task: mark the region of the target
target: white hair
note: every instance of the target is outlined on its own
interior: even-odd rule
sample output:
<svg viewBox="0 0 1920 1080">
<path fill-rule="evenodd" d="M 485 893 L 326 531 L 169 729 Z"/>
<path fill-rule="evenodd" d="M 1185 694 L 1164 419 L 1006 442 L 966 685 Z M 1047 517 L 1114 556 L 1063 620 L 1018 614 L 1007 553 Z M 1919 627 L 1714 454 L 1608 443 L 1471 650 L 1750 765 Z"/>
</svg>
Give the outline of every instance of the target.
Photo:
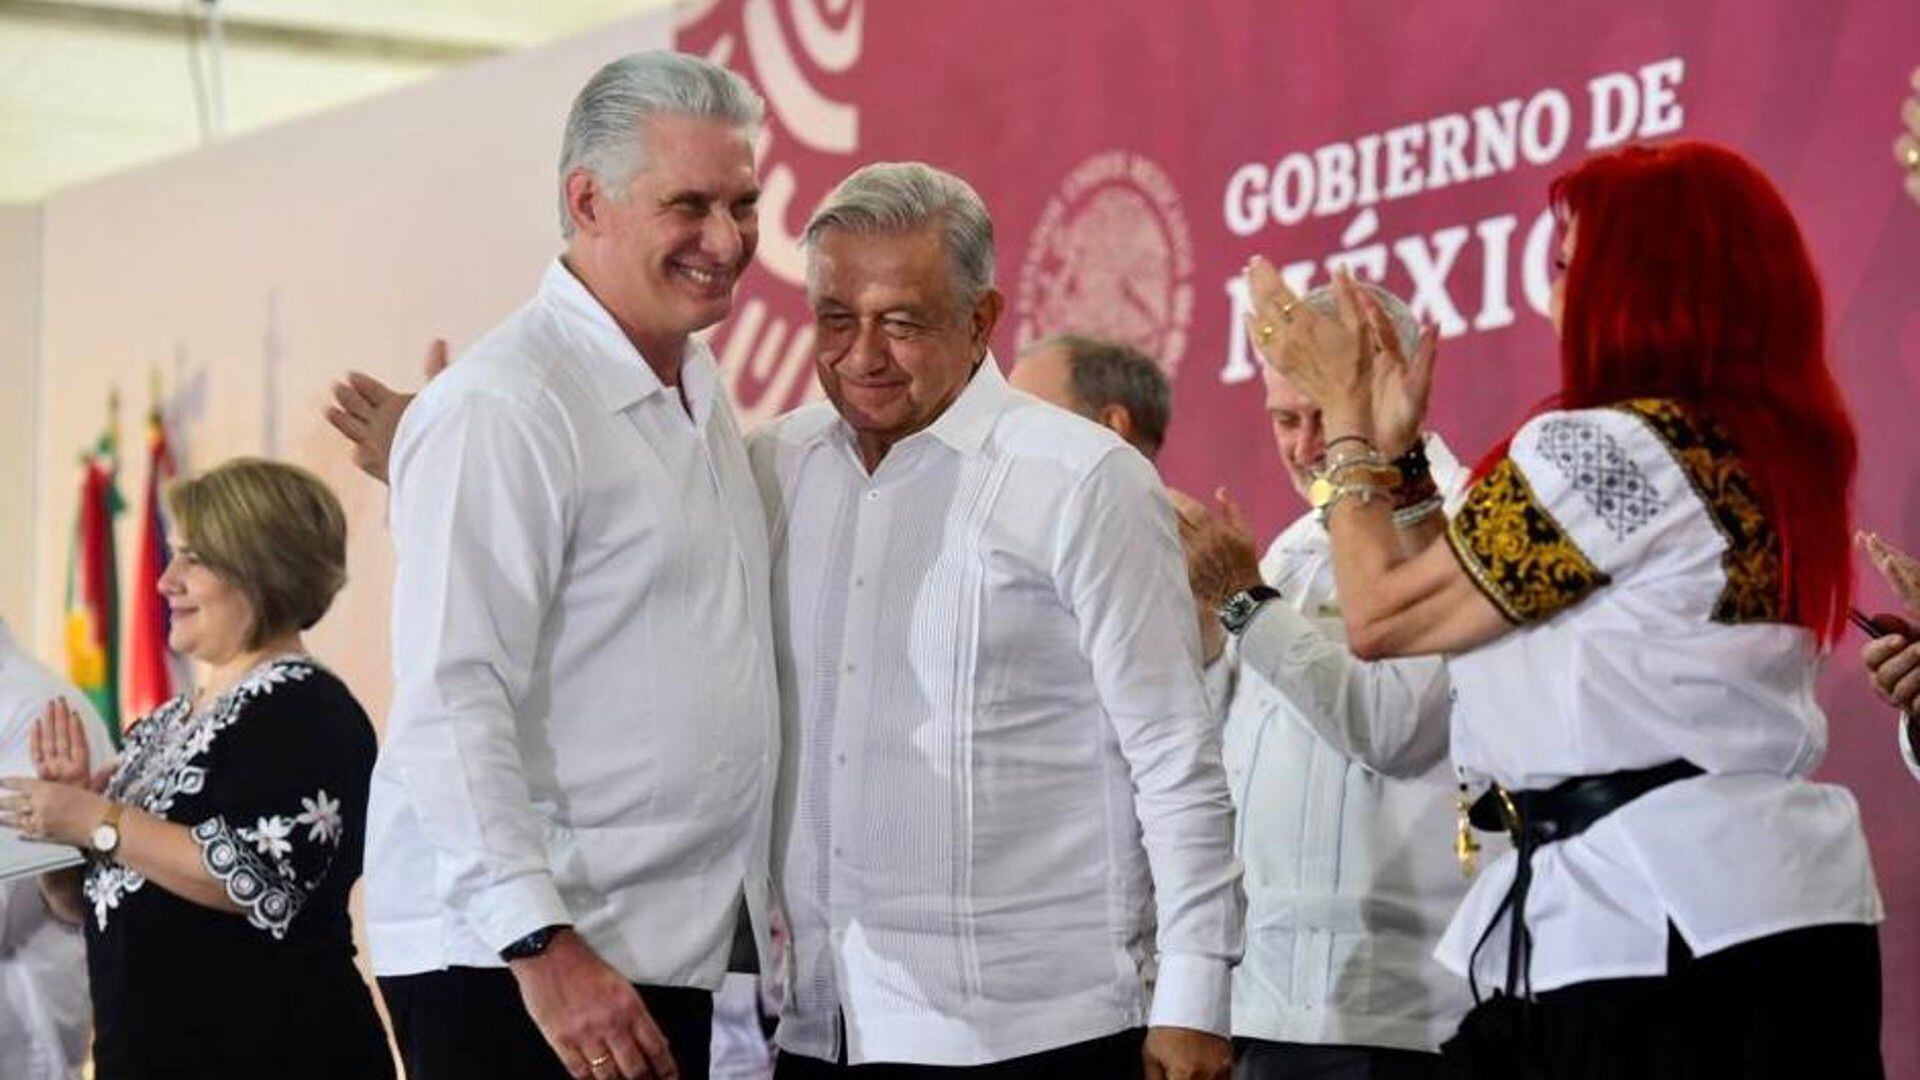
<svg viewBox="0 0 1920 1080">
<path fill-rule="evenodd" d="M 948 258 L 951 289 L 962 310 L 969 310 L 994 284 L 994 241 L 991 220 L 979 195 L 960 177 L 920 162 L 879 162 L 860 168 L 840 183 L 813 214 L 804 231 L 803 242 L 810 252 L 824 232 L 837 229 L 860 235 L 908 232 L 938 224 Z"/>
<path fill-rule="evenodd" d="M 1355 284 L 1370 295 L 1377 302 L 1393 328 L 1405 355 L 1411 358 L 1417 345 L 1420 329 L 1407 304 L 1392 292 L 1377 284 L 1356 280 Z M 1338 299 L 1334 288 L 1330 283 L 1311 290 L 1300 301 L 1322 315 L 1336 319 L 1340 317 Z"/>
<path fill-rule="evenodd" d="M 632 53 L 605 65 L 592 76 L 573 101 L 566 124 L 559 163 L 561 236 L 571 238 L 573 227 L 566 197 L 567 178 L 575 169 L 586 168 L 615 199 L 621 198 L 643 162 L 642 122 L 654 116 L 669 115 L 718 120 L 740 127 L 752 138 L 764 115 L 764 102 L 739 75 L 696 57 L 669 51 Z"/>
</svg>

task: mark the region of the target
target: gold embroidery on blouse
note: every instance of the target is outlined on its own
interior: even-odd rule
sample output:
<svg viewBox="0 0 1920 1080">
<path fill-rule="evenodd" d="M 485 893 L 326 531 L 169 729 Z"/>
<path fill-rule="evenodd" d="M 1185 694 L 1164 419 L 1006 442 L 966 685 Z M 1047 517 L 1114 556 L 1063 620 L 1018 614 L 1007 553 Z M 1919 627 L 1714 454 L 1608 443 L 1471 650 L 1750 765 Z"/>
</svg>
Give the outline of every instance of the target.
<svg viewBox="0 0 1920 1080">
<path fill-rule="evenodd" d="M 1522 472 L 1510 459 L 1504 459 L 1472 488 L 1464 505 L 1448 524 L 1447 537 L 1464 569 L 1508 621 L 1519 624 L 1542 621 L 1580 601 L 1609 580 L 1580 549 L 1556 519 L 1542 506 Z"/>
<path fill-rule="evenodd" d="M 1783 622 L 1782 575 L 1779 534 L 1765 513 L 1750 475 L 1723 431 L 1709 421 L 1693 416 L 1679 403 L 1661 399 L 1635 399 L 1616 406 L 1643 420 L 1672 454 L 1708 511 L 1708 517 L 1727 545 L 1721 560 L 1726 582 L 1712 612 L 1712 620 L 1724 623 Z"/>
</svg>

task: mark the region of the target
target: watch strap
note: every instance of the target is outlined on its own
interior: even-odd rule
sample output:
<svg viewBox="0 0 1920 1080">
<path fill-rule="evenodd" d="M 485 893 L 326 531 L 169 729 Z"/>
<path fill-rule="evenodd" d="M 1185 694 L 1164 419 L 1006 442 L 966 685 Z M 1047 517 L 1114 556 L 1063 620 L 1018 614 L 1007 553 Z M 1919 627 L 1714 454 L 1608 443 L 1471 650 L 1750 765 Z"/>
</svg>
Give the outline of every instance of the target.
<svg viewBox="0 0 1920 1080">
<path fill-rule="evenodd" d="M 553 924 L 537 929 L 510 943 L 498 951 L 502 960 L 507 962 L 535 957 L 543 954 L 551 945 L 556 935 L 562 930 L 570 928 L 568 924 Z"/>
</svg>

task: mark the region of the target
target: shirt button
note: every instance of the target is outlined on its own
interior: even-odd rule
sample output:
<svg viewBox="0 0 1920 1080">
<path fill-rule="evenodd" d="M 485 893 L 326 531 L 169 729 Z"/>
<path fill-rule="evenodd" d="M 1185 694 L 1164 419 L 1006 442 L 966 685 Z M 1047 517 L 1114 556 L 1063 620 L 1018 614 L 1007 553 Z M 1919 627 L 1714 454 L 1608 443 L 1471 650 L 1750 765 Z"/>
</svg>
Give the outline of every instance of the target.
<svg viewBox="0 0 1920 1080">
<path fill-rule="evenodd" d="M 855 672 L 855 663 L 849 662 L 845 664 L 844 669 L 847 674 L 851 674 Z"/>
<path fill-rule="evenodd" d="M 841 753 L 836 755 L 835 759 L 837 764 L 844 766 L 847 764 L 847 754 Z"/>
<path fill-rule="evenodd" d="M 881 496 L 878 490 L 869 490 L 866 497 L 871 501 L 876 500 Z"/>
<path fill-rule="evenodd" d="M 856 577 L 853 583 L 856 588 L 864 587 L 864 576 L 860 577 Z"/>
</svg>

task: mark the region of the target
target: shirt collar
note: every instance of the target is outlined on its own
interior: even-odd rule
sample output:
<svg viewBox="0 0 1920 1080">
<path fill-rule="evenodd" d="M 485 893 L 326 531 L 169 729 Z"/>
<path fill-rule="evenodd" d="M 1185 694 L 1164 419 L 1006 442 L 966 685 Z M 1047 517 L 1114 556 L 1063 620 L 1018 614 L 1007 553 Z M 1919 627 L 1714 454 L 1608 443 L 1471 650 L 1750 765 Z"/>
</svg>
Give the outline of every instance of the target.
<svg viewBox="0 0 1920 1080">
<path fill-rule="evenodd" d="M 968 456 L 979 451 L 1013 393 L 990 350 L 976 367 L 962 391 L 928 427 L 902 441 L 903 445 L 926 437 L 940 441 L 958 453 Z M 853 442 L 851 430 L 843 420 L 834 425 L 838 437 L 849 445 Z"/>
<path fill-rule="evenodd" d="M 561 259 L 555 258 L 546 271 L 539 290 L 540 299 L 560 321 L 575 347 L 572 358 L 608 412 L 617 412 L 667 389 L 650 365 L 606 309 Z M 709 349 L 702 341 L 688 339 L 680 373 L 696 423 L 703 423 L 710 413 L 719 380 Z"/>
</svg>

